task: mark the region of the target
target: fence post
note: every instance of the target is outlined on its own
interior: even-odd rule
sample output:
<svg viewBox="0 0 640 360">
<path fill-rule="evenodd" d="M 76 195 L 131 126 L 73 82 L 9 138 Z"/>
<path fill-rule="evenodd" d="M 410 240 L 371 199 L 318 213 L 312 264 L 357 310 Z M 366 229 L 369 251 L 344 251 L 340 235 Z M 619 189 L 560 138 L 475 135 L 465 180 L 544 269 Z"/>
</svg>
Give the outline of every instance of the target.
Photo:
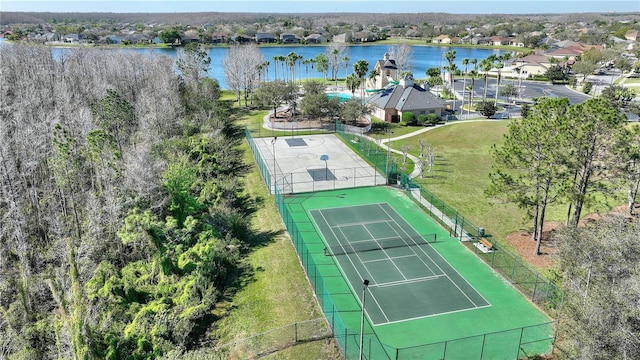
<svg viewBox="0 0 640 360">
<path fill-rule="evenodd" d="M 524 329 L 524 327 L 522 327 L 519 341 L 518 350 L 516 356 L 516 358 L 519 358 L 519 356 L 521 348 L 522 341 Z M 526 352 L 525 355 L 526 357 Z"/>
<path fill-rule="evenodd" d="M 511 282 L 515 284 L 515 280 L 514 282 L 515 277 L 517 262 L 517 258 L 518 257 L 514 256 L 514 262 L 512 271 Z"/>
<path fill-rule="evenodd" d="M 480 360 L 482 360 L 484 355 L 484 351 L 486 340 L 486 338 L 487 334 L 484 334 L 483 337 L 482 345 L 481 349 Z"/>
<path fill-rule="evenodd" d="M 297 343 L 298 341 L 298 334 L 297 329 L 298 331 L 297 327 L 298 323 L 296 323 L 298 322 L 294 323 L 294 343 Z"/>
<path fill-rule="evenodd" d="M 532 301 L 535 302 L 535 297 L 537 289 L 538 281 L 539 277 L 539 273 L 536 274 L 536 279 L 534 285 L 534 289 L 532 295 Z"/>
</svg>

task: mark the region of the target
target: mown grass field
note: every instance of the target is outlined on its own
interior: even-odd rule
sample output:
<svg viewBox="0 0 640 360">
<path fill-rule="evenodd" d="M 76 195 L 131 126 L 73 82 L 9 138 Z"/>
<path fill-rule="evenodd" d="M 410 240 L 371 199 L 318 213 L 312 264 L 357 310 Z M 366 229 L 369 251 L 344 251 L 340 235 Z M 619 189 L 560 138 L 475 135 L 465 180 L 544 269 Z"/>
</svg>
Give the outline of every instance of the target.
<svg viewBox="0 0 640 360">
<path fill-rule="evenodd" d="M 431 130 L 417 136 L 392 142 L 392 147 L 398 149 L 403 145 L 411 147 L 410 154 L 419 155 L 419 141 L 423 140 L 435 149 L 436 159 L 431 173 L 427 173 L 423 179 L 419 177 L 414 180 L 424 186 L 447 204 L 457 210 L 476 225 L 484 228 L 493 236 L 503 240 L 510 233 L 523 230 L 529 231 L 533 225 L 526 215 L 525 211 L 510 203 L 505 203 L 486 196 L 484 192 L 489 183 L 489 176 L 494 162 L 491 153 L 492 145 L 500 146 L 508 129 L 508 120 L 482 121 L 454 123 Z M 547 209 L 546 221 L 565 221 L 568 207 L 567 203 L 555 203 Z M 604 210 L 588 206 L 583 212 L 583 216 L 598 210 Z M 616 205 L 616 199 L 608 199 L 609 205 Z"/>
</svg>

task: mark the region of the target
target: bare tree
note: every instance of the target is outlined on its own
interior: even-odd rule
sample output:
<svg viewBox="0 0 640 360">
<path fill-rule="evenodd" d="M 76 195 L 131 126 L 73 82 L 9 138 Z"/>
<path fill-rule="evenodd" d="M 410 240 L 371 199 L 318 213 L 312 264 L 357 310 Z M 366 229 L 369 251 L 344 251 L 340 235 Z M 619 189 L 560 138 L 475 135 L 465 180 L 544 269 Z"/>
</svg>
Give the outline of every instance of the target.
<svg viewBox="0 0 640 360">
<path fill-rule="evenodd" d="M 341 60 L 347 56 L 348 49 L 345 44 L 332 42 L 326 48 L 326 55 L 328 59 L 328 66 L 331 71 L 331 78 L 336 81 L 336 87 L 337 85 L 338 72 L 341 67 L 343 60 Z"/>
<path fill-rule="evenodd" d="M 236 99 L 240 105 L 242 91 L 244 93 L 245 107 L 247 104 L 250 92 L 259 84 L 259 67 L 265 60 L 263 55 L 255 45 L 236 45 L 231 47 L 223 60 L 223 65 L 225 73 L 225 81 L 227 85 L 236 95 Z"/>
<path fill-rule="evenodd" d="M 409 71 L 413 68 L 414 56 L 413 50 L 411 46 L 405 43 L 396 46 L 390 47 L 388 51 L 389 57 L 395 61 L 398 69 L 398 73 L 405 71 Z"/>
</svg>

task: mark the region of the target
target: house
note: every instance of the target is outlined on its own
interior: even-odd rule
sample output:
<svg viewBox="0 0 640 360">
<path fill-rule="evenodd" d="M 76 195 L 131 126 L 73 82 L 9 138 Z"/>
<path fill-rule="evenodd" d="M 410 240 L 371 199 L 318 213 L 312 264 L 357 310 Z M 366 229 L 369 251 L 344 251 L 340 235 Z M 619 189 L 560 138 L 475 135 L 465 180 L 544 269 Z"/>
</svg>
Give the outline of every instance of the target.
<svg viewBox="0 0 640 360">
<path fill-rule="evenodd" d="M 184 36 L 182 38 L 182 44 L 185 45 L 193 42 L 198 43 L 200 42 L 200 35 L 198 31 L 194 30 L 188 30 L 184 32 Z"/>
<path fill-rule="evenodd" d="M 450 44 L 452 41 L 452 39 L 447 35 L 442 34 L 432 39 L 432 43 L 446 44 Z"/>
<path fill-rule="evenodd" d="M 575 61 L 576 57 L 580 56 L 586 51 L 593 48 L 601 49 L 601 46 L 583 44 L 581 43 L 571 43 L 569 45 L 549 51 L 545 53 L 546 56 L 551 57 L 562 60 L 566 59 L 571 61 Z"/>
<path fill-rule="evenodd" d="M 385 53 L 382 60 L 377 61 L 374 66 L 374 70 L 377 75 L 373 78 L 367 80 L 366 88 L 371 90 L 372 89 L 382 89 L 386 87 L 390 82 L 394 82 L 398 75 L 398 69 L 395 60 L 389 58 L 389 54 Z"/>
<path fill-rule="evenodd" d="M 324 36 L 320 34 L 316 33 L 310 35 L 305 38 L 306 43 L 312 44 L 316 44 L 323 43 L 327 42 L 327 38 Z"/>
<path fill-rule="evenodd" d="M 506 37 L 498 36 L 491 36 L 487 39 L 489 39 L 489 44 L 496 46 L 508 45 L 510 41 L 510 39 Z"/>
<path fill-rule="evenodd" d="M 225 34 L 221 32 L 216 32 L 218 33 L 211 34 L 211 37 L 210 35 L 211 40 L 210 40 L 212 44 L 218 44 L 225 43 L 226 41 L 226 36 Z"/>
<path fill-rule="evenodd" d="M 536 75 L 544 75 L 551 66 L 551 62 L 548 56 L 544 55 L 532 54 L 522 58 L 514 59 L 512 64 L 513 66 L 513 70 L 519 73 L 522 78 L 530 78 Z"/>
<path fill-rule="evenodd" d="M 491 44 L 491 40 L 488 38 L 484 37 L 480 37 L 476 36 L 471 39 L 471 44 L 476 45 L 489 45 Z"/>
<path fill-rule="evenodd" d="M 301 43 L 301 38 L 294 34 L 288 33 L 282 33 L 280 36 L 280 42 L 283 44 Z"/>
<path fill-rule="evenodd" d="M 255 35 L 255 41 L 260 44 L 272 43 L 276 43 L 277 39 L 273 34 L 265 32 L 260 32 Z"/>
<path fill-rule="evenodd" d="M 255 39 L 251 37 L 246 35 L 240 34 L 235 34 L 231 39 L 232 42 L 237 43 L 247 43 L 255 41 L 253 40 Z"/>
<path fill-rule="evenodd" d="M 391 85 L 379 92 L 369 98 L 367 102 L 373 109 L 373 115 L 387 122 L 395 123 L 400 122 L 403 113 L 410 112 L 416 116 L 430 114 L 436 114 L 440 117 L 444 112 L 446 105 L 445 101 L 437 97 L 424 88 L 414 84 L 412 75 L 406 74 L 400 81 L 398 85 Z"/>
</svg>

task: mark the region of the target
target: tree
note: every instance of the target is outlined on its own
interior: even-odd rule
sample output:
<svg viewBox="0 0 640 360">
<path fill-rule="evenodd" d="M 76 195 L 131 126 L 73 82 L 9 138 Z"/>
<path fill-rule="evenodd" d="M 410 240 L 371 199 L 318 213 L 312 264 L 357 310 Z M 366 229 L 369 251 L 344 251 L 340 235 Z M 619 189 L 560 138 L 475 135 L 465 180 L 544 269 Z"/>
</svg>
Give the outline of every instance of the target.
<svg viewBox="0 0 640 360">
<path fill-rule="evenodd" d="M 361 99 L 352 98 L 340 104 L 340 116 L 343 121 L 347 124 L 352 124 L 354 125 L 365 116 L 370 114 L 370 110 L 367 105 L 362 103 Z"/>
<path fill-rule="evenodd" d="M 134 132 L 136 123 L 133 106 L 113 89 L 106 89 L 107 94 L 102 99 L 92 106 L 92 113 L 96 120 L 101 125 L 99 126 L 113 136 L 118 146 L 119 151 L 122 151 L 124 145 L 128 139 L 129 135 Z"/>
<path fill-rule="evenodd" d="M 481 113 L 481 114 L 487 118 L 489 118 L 494 115 L 497 111 L 497 109 L 496 105 L 492 102 L 482 101 L 476 105 L 476 110 Z"/>
<path fill-rule="evenodd" d="M 235 45 L 230 47 L 222 61 L 225 74 L 225 81 L 230 90 L 234 92 L 236 96 L 236 101 L 240 104 L 241 98 L 241 94 L 244 93 L 245 106 L 248 106 L 248 101 L 249 95 L 259 82 L 258 77 L 259 72 L 257 67 L 264 62 L 264 57 L 256 45 Z"/>
<path fill-rule="evenodd" d="M 409 45 L 404 43 L 397 46 L 390 47 L 387 52 L 389 54 L 389 58 L 394 60 L 398 71 L 399 72 L 412 69 L 413 59 L 414 59 L 413 48 Z"/>
<path fill-rule="evenodd" d="M 346 86 L 353 95 L 355 92 L 355 90 L 359 88 L 361 84 L 361 79 L 356 76 L 356 74 L 352 74 L 346 77 Z"/>
<path fill-rule="evenodd" d="M 462 65 L 464 66 L 464 70 L 463 89 L 463 94 L 462 99 L 461 110 L 464 106 L 464 91 L 467 91 L 467 84 L 466 86 L 467 81 L 468 69 L 469 60 L 468 58 L 464 58 L 462 61 Z"/>
<path fill-rule="evenodd" d="M 480 61 L 479 66 L 483 74 L 485 86 L 484 84 L 484 87 L 483 102 L 486 102 L 487 91 L 488 85 L 488 78 L 489 72 L 493 67 L 493 62 L 487 58 Z"/>
<path fill-rule="evenodd" d="M 583 75 L 582 76 L 581 81 L 583 84 L 587 77 L 593 73 L 598 69 L 598 65 L 594 63 L 585 61 L 576 61 L 571 67 L 571 71 L 575 74 Z"/>
<path fill-rule="evenodd" d="M 562 149 L 569 140 L 564 134 L 564 130 L 567 125 L 566 110 L 569 104 L 568 99 L 564 98 L 553 99 L 545 98 L 537 103 L 527 117 L 510 121 L 508 132 L 501 147 L 493 146 L 492 151 L 495 162 L 490 177 L 491 183 L 485 192 L 490 196 L 511 202 L 523 209 L 533 219 L 532 238 L 537 243 L 534 253 L 539 255 L 546 212 L 548 205 L 559 199 L 566 177 L 567 170 Z"/>
<path fill-rule="evenodd" d="M 613 84 L 603 89 L 600 96 L 610 102 L 612 106 L 619 110 L 619 111 L 627 108 L 633 99 L 634 99 L 635 95 L 630 89 L 624 86 L 620 85 Z"/>
<path fill-rule="evenodd" d="M 448 68 L 449 78 L 448 82 L 450 86 L 454 87 L 454 66 L 453 68 L 455 57 L 456 59 L 456 52 L 455 50 L 451 50 L 446 52 L 445 51 L 444 57 L 445 55 L 445 58 L 448 62 Z"/>
<path fill-rule="evenodd" d="M 617 169 L 623 184 L 626 188 L 627 192 L 627 211 L 628 215 L 633 216 L 636 202 L 640 188 L 640 126 L 635 125 L 631 128 L 625 128 L 625 132 L 623 140 L 623 150 L 617 164 L 621 164 Z"/>
<path fill-rule="evenodd" d="M 329 69 L 329 58 L 324 54 L 319 54 L 315 56 L 316 70 L 320 72 L 324 75 L 323 80 L 323 82 L 326 82 L 328 69 Z"/>
<path fill-rule="evenodd" d="M 614 217 L 594 222 L 584 227 L 567 227 L 559 230 L 555 236 L 558 247 L 558 262 L 562 285 L 565 292 L 563 307 L 563 320 L 559 330 L 557 346 L 566 358 L 581 359 L 627 359 L 640 358 L 640 331 L 637 325 L 640 321 L 637 300 L 640 296 L 640 276 L 637 265 L 640 260 L 640 244 L 637 240 L 640 232 L 640 221 L 636 219 L 630 222 L 621 217 Z"/>
<path fill-rule="evenodd" d="M 267 107 L 271 107 L 273 110 L 274 118 L 277 118 L 277 107 L 285 103 L 289 103 L 291 98 L 297 93 L 297 85 L 281 80 L 276 80 L 276 81 L 261 83 L 253 94 L 254 101 L 258 106 Z"/>
<path fill-rule="evenodd" d="M 364 60 L 359 60 L 353 65 L 354 71 L 354 72 L 360 80 L 359 84 L 364 84 L 364 77 L 367 73 L 369 64 Z M 364 86 L 362 86 L 361 89 L 361 98 L 364 98 Z"/>
<path fill-rule="evenodd" d="M 340 68 L 342 58 L 346 57 L 347 51 L 348 50 L 345 44 L 332 42 L 328 45 L 326 49 L 326 53 L 328 61 L 328 66 L 331 71 L 331 78 L 336 81 L 336 87 L 337 85 L 338 72 Z"/>
<path fill-rule="evenodd" d="M 193 42 L 188 44 L 182 49 L 177 52 L 177 65 L 185 80 L 189 84 L 194 84 L 198 87 L 202 78 L 206 77 L 210 68 L 211 60 L 207 52 L 200 48 L 199 43 Z"/>
<path fill-rule="evenodd" d="M 177 29 L 173 28 L 174 29 L 165 30 L 161 31 L 158 35 L 161 41 L 166 44 L 180 44 L 181 38 L 181 37 Z"/>
<path fill-rule="evenodd" d="M 567 196 L 573 207 L 570 224 L 577 226 L 585 203 L 590 203 L 597 198 L 596 194 L 607 193 L 612 191 L 609 180 L 612 168 L 611 164 L 615 164 L 621 147 L 624 133 L 625 116 L 617 111 L 607 100 L 600 98 L 593 98 L 582 103 L 570 106 L 567 111 L 568 124 L 567 128 L 567 134 L 571 139 L 565 152 L 569 155 L 568 164 L 572 179 Z"/>
<path fill-rule="evenodd" d="M 565 82 L 568 78 L 563 67 L 559 65 L 552 65 L 545 73 L 545 77 L 550 81 L 553 83 L 560 82 Z"/>
</svg>

